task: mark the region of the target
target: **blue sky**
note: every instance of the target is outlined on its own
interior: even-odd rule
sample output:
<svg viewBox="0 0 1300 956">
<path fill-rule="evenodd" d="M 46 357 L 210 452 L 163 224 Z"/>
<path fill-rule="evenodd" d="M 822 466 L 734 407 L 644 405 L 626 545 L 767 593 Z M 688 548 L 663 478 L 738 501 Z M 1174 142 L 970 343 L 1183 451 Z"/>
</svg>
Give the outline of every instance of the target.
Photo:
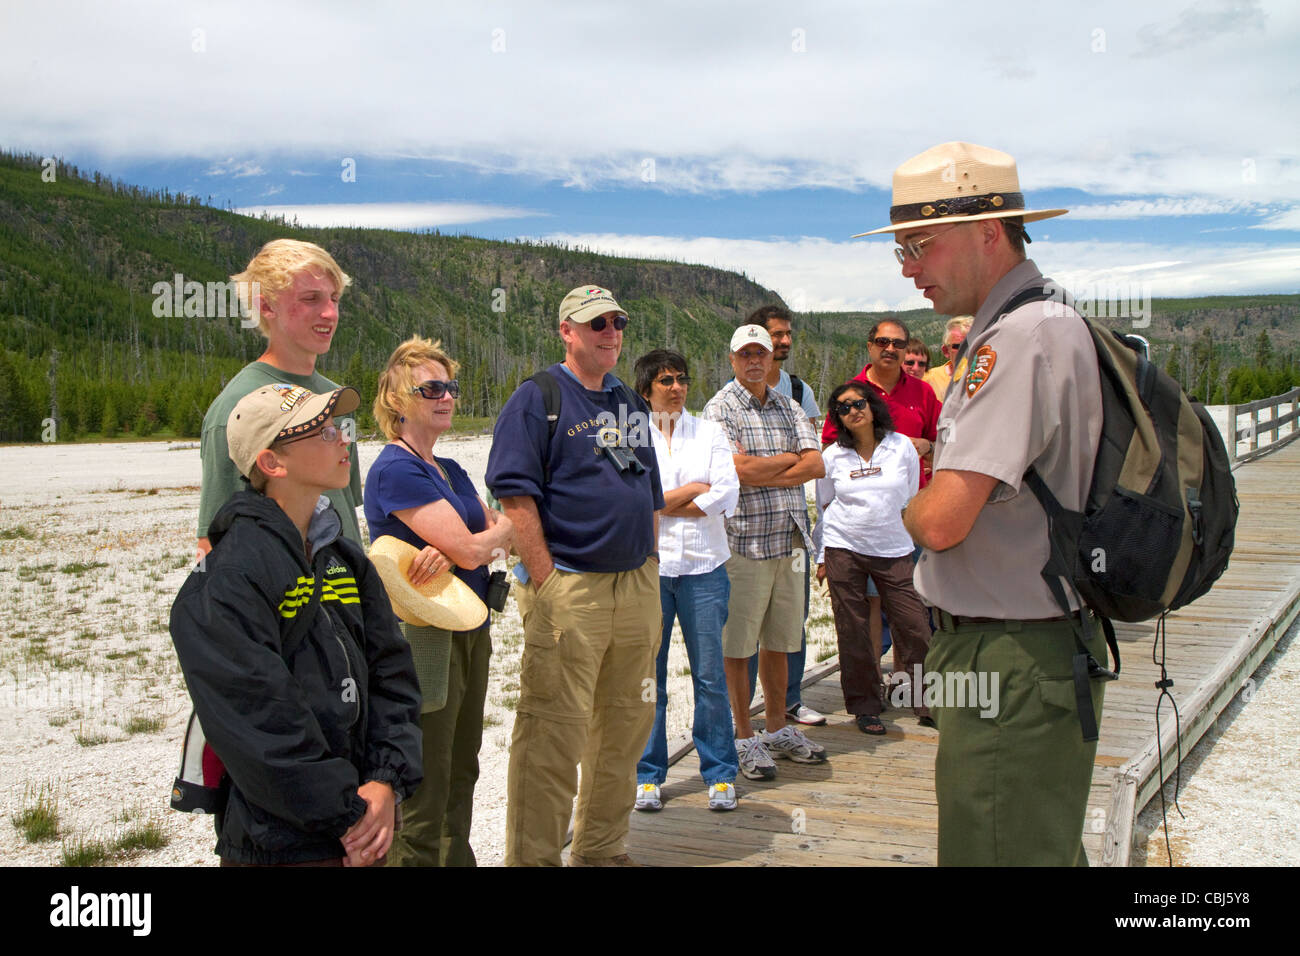
<svg viewBox="0 0 1300 956">
<path fill-rule="evenodd" d="M 665 3 L 630 5 L 553 0 L 547 3 L 353 4 L 48 3 L 0 10 L 0 146 L 68 159 L 127 181 L 188 192 L 240 210 L 285 212 L 307 223 L 344 223 L 561 240 L 611 252 L 667 257 L 743 270 L 802 309 L 905 308 L 926 305 L 899 274 L 886 239 L 851 240 L 851 234 L 886 224 L 892 168 L 935 143 L 959 138 L 1012 152 L 1031 206 L 1071 208 L 1069 215 L 1030 226 L 1032 257 L 1071 288 L 1138 283 L 1158 296 L 1300 291 L 1300 76 L 1300 4 L 1259 0 L 1090 4 L 1083 8 L 1015 3 Z"/>
</svg>

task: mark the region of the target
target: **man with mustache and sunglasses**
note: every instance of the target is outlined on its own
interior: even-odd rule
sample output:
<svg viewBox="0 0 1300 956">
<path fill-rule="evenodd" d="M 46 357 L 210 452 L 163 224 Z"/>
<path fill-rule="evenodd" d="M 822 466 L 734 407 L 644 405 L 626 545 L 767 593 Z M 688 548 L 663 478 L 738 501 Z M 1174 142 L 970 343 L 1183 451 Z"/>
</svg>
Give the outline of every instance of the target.
<svg viewBox="0 0 1300 956">
<path fill-rule="evenodd" d="M 911 335 L 905 325 L 897 319 L 886 319 L 875 323 L 868 335 L 868 349 L 870 361 L 852 380 L 869 386 L 886 401 L 898 433 L 910 439 L 923 463 L 932 454 L 941 404 L 933 389 L 922 381 L 904 373 L 902 362 Z M 828 416 L 823 425 L 821 442 L 824 448 L 835 442 L 838 431 Z M 920 486 L 925 488 L 926 478 L 923 469 Z"/>
<path fill-rule="evenodd" d="M 545 370 L 560 399 L 554 422 L 537 375 L 521 384 L 499 413 L 485 479 L 515 527 L 521 582 L 516 594 L 524 624 L 524 649 L 508 773 L 506 865 L 558 865 L 576 793 L 579 793 L 569 865 L 634 866 L 624 849 L 636 787 L 636 766 L 653 724 L 655 663 L 661 628 L 656 512 L 665 506 L 645 401 L 613 375 L 629 317 L 606 288 L 585 285 L 568 293 L 558 309 L 566 360 Z"/>
</svg>

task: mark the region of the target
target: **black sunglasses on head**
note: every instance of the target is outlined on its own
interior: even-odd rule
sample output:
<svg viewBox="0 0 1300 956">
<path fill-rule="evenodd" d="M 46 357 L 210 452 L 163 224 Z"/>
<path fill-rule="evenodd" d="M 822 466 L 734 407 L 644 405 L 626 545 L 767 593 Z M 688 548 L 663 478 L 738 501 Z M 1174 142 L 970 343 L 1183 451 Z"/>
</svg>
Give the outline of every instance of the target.
<svg viewBox="0 0 1300 956">
<path fill-rule="evenodd" d="M 445 394 L 450 394 L 452 398 L 458 398 L 460 391 L 459 381 L 454 379 L 449 381 L 430 380 L 412 387 L 412 393 L 418 393 L 426 399 L 434 400 L 443 398 Z"/>
</svg>

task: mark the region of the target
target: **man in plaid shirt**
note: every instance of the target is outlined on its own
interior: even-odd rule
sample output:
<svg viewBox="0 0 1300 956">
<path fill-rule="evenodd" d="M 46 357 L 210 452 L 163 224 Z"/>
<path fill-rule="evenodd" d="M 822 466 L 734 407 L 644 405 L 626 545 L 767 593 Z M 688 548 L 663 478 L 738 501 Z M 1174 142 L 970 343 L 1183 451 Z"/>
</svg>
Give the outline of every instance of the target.
<svg viewBox="0 0 1300 956">
<path fill-rule="evenodd" d="M 787 680 L 787 654 L 800 650 L 803 618 L 803 572 L 810 548 L 804 483 L 824 475 L 819 442 L 807 416 L 794 402 L 769 387 L 766 382 L 772 362 L 772 340 L 763 325 L 743 325 L 731 339 L 731 362 L 736 376 L 707 403 L 702 417 L 719 423 L 735 447 L 734 459 L 742 490 L 736 512 L 725 522 L 732 556 L 726 566 L 731 585 L 728 619 L 723 631 L 724 668 L 736 726 L 736 744 L 741 772 L 749 779 L 775 778 L 773 755 L 803 763 L 824 763 L 826 752 L 787 721 L 784 704 Z M 756 735 L 750 722 L 748 660 L 757 649 L 759 653 L 759 678 L 764 690 L 766 733 Z"/>
</svg>

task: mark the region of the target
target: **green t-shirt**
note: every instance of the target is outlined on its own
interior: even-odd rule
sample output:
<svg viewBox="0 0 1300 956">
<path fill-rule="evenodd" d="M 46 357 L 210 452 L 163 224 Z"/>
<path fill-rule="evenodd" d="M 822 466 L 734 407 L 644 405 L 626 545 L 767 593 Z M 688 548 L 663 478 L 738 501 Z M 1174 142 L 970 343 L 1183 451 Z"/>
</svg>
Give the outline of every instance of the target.
<svg viewBox="0 0 1300 956">
<path fill-rule="evenodd" d="M 202 469 L 197 538 L 207 537 L 209 527 L 218 510 L 236 492 L 247 488 L 229 455 L 226 433 L 226 423 L 234 407 L 244 396 L 265 385 L 287 383 L 303 387 L 315 393 L 324 393 L 337 389 L 338 385 L 316 372 L 304 376 L 283 371 L 258 360 L 250 364 L 234 376 L 208 409 L 203 421 L 200 446 Z M 351 477 L 348 485 L 341 489 L 331 489 L 326 493 L 342 520 L 342 534 L 364 548 L 355 511 L 362 501 L 362 487 L 357 449 L 354 441 L 349 448 Z M 350 415 L 339 416 L 337 420 L 354 418 Z"/>
</svg>

